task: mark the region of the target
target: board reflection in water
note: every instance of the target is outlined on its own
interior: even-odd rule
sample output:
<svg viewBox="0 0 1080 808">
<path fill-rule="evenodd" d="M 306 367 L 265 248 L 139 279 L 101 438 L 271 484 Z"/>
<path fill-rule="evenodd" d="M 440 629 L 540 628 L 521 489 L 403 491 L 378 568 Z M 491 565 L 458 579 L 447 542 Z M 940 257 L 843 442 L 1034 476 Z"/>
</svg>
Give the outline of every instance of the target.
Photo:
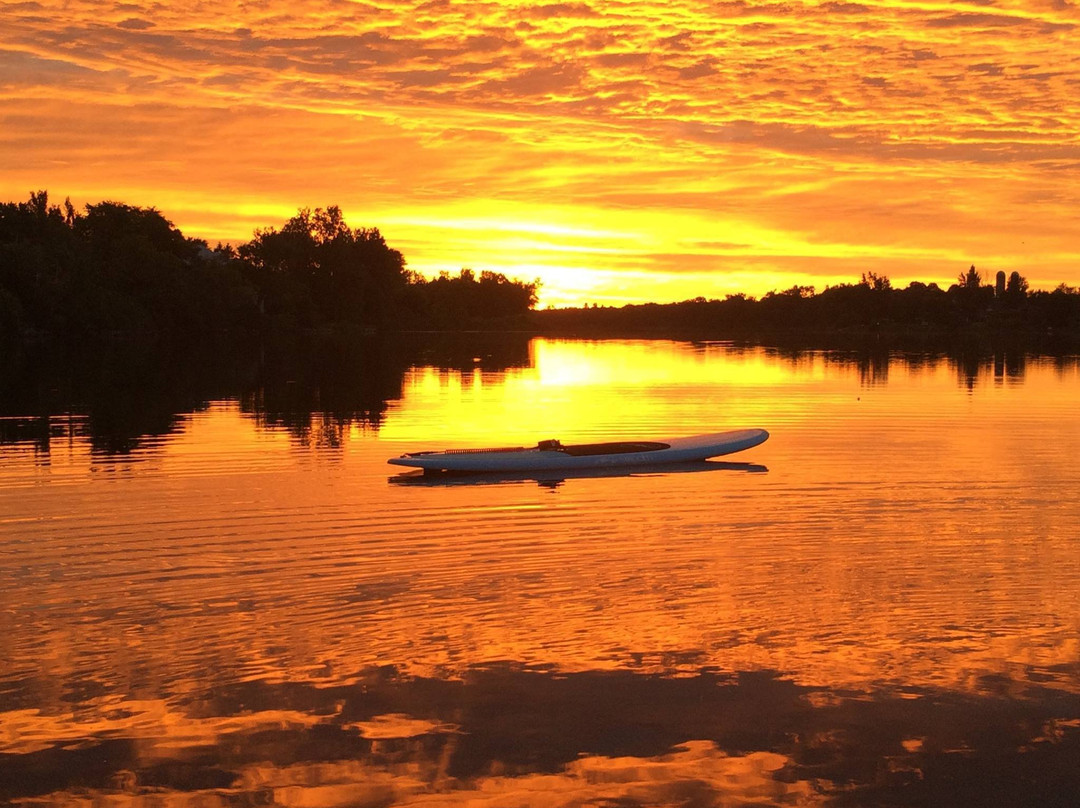
<svg viewBox="0 0 1080 808">
<path fill-rule="evenodd" d="M 1031 356 L 998 370 L 992 354 L 968 366 L 948 356 L 895 356 L 868 366 L 859 356 L 668 342 L 535 341 L 506 363 L 475 345 L 458 362 L 425 361 L 424 349 L 394 366 L 377 419 L 352 418 L 346 400 L 360 381 L 333 379 L 339 373 L 386 373 L 360 361 L 328 364 L 288 401 L 290 372 L 271 374 L 280 393 L 263 393 L 258 355 L 249 374 L 225 373 L 186 406 L 174 396 L 171 421 L 114 444 L 96 440 L 101 400 L 50 409 L 51 380 L 38 380 L 39 397 L 5 398 L 0 456 L 0 801 L 29 805 L 165 801 L 183 804 L 741 804 L 1075 804 L 1080 793 L 1080 593 L 1078 476 L 1080 376 L 1075 359 Z M 770 429 L 770 441 L 708 469 L 418 484 L 392 480 L 385 458 L 418 448 L 689 434 L 749 424 Z M 323 423 L 334 424 L 334 440 L 316 439 Z"/>
<path fill-rule="evenodd" d="M 538 472 L 431 472 L 417 469 L 389 476 L 388 482 L 393 485 L 438 487 L 492 485 L 534 482 L 542 486 L 554 488 L 563 484 L 568 480 L 624 477 L 717 471 L 732 471 L 758 473 L 767 472 L 767 468 L 759 464 L 709 460 L 670 463 L 621 468 L 560 469 Z"/>
</svg>

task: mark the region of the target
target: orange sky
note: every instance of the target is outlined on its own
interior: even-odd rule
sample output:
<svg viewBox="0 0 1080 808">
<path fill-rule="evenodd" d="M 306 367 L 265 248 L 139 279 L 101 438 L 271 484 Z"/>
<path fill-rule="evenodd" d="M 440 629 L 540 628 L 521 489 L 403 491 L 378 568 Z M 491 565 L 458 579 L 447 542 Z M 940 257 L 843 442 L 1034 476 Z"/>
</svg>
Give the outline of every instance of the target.
<svg viewBox="0 0 1080 808">
<path fill-rule="evenodd" d="M 20 200 L 39 187 L 80 204 L 108 198 L 161 208 L 187 235 L 242 242 L 259 226 L 279 225 L 301 206 L 340 205 L 353 226 L 378 226 L 414 269 L 427 274 L 469 266 L 542 281 L 541 304 L 677 299 L 853 281 L 867 269 L 887 274 L 900 286 L 915 278 L 947 284 L 971 263 L 987 272 L 1020 270 L 1037 289 L 1080 283 L 1080 47 L 1080 6 L 1066 0 L 951 2 L 571 2 L 548 4 L 513 2 L 282 0 L 111 4 L 87 0 L 0 1 L 0 200 Z"/>
</svg>

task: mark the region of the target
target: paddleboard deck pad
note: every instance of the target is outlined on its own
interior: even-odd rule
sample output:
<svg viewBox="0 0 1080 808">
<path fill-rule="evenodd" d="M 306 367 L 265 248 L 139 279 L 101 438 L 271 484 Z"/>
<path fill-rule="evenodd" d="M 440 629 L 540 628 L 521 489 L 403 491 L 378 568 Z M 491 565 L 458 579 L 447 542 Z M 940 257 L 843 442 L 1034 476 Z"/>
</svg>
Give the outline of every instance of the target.
<svg viewBox="0 0 1080 808">
<path fill-rule="evenodd" d="M 541 441 L 537 446 L 477 449 L 456 449 L 407 453 L 388 460 L 390 464 L 440 472 L 524 472 L 568 469 L 615 468 L 696 461 L 743 451 L 763 443 L 770 436 L 764 429 L 744 429 L 657 441 L 622 441 L 564 445 L 556 440 Z"/>
</svg>

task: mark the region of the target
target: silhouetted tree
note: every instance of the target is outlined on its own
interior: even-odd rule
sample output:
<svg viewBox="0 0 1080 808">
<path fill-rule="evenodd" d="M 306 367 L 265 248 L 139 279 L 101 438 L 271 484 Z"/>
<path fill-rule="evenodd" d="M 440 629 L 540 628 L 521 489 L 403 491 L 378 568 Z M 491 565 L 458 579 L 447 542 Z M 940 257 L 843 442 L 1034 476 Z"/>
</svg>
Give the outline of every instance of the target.
<svg viewBox="0 0 1080 808">
<path fill-rule="evenodd" d="M 84 213 L 78 213 L 68 199 L 63 208 L 49 204 L 46 191 L 32 193 L 28 202 L 0 204 L 0 318 L 15 319 L 18 331 L 38 331 L 72 337 L 118 331 L 190 333 L 244 323 L 246 314 L 254 313 L 254 299 L 235 270 L 206 258 L 211 254 L 203 241 L 187 238 L 156 210 L 111 202 L 87 205 Z M 13 326 L 9 323 L 0 327 L 10 333 Z"/>
<path fill-rule="evenodd" d="M 982 276 L 973 264 L 969 269 L 958 276 L 958 283 L 950 288 L 948 293 L 953 303 L 954 310 L 953 319 L 961 323 L 969 325 L 976 322 L 981 322 L 986 320 L 988 312 L 994 301 L 994 286 L 982 286 Z"/>
<path fill-rule="evenodd" d="M 884 275 L 879 275 L 872 271 L 862 274 L 861 284 L 875 291 L 882 292 L 892 290 L 892 285 L 890 279 Z"/>
<path fill-rule="evenodd" d="M 27 330 L 49 331 L 65 327 L 66 316 L 75 303 L 69 284 L 76 271 L 79 251 L 70 228 L 65 222 L 59 207 L 49 205 L 47 191 L 31 192 L 28 202 L 0 204 L 0 333 L 10 337 Z"/>
<path fill-rule="evenodd" d="M 337 205 L 323 209 L 302 209 L 278 231 L 273 228 L 257 230 L 250 242 L 240 246 L 237 252 L 246 267 L 248 276 L 259 290 L 264 310 L 299 324 L 340 323 L 373 326 L 392 319 L 409 279 L 401 253 L 389 247 L 377 228 L 350 228 Z"/>
<path fill-rule="evenodd" d="M 413 280 L 413 290 L 424 320 L 434 327 L 447 328 L 473 327 L 500 322 L 507 324 L 522 317 L 536 305 L 538 282 L 524 282 L 510 279 L 500 273 L 482 271 L 478 277 L 471 268 L 463 268 L 456 277 L 444 271 L 430 281 L 419 279 Z"/>
<path fill-rule="evenodd" d="M 966 272 L 959 273 L 957 285 L 965 289 L 972 289 L 976 290 L 980 288 L 982 284 L 982 277 L 973 264 Z"/>
</svg>

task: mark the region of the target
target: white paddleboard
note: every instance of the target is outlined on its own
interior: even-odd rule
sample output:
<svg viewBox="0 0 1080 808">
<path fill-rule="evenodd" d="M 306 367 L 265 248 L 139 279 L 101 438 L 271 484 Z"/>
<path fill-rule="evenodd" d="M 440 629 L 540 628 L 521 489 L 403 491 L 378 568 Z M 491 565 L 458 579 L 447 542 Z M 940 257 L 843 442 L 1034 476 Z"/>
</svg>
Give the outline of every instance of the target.
<svg viewBox="0 0 1080 808">
<path fill-rule="evenodd" d="M 601 468 L 616 468 L 702 460 L 746 450 L 762 443 L 770 436 L 764 429 L 745 429 L 655 441 L 621 441 L 604 443 L 563 445 L 556 441 L 544 441 L 532 448 L 523 447 L 429 451 L 408 453 L 388 460 L 390 464 L 443 472 L 522 472 L 546 470 Z"/>
</svg>

